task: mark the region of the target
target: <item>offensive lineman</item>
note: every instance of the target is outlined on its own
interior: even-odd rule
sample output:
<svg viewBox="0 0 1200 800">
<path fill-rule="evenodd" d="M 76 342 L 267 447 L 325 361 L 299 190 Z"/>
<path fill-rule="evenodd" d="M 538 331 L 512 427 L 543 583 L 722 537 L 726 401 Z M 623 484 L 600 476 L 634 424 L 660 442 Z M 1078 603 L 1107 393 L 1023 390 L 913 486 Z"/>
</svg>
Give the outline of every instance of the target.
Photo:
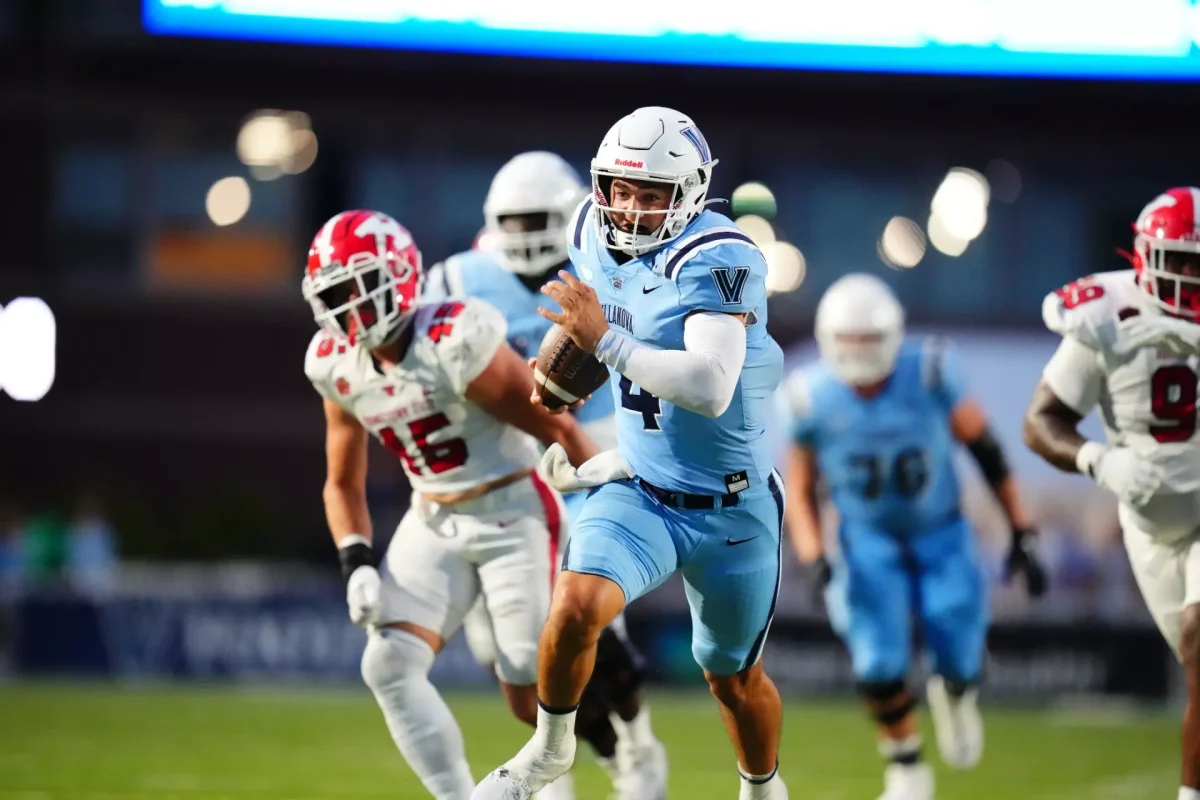
<svg viewBox="0 0 1200 800">
<path fill-rule="evenodd" d="M 553 301 L 538 291 L 562 269 L 569 269 L 567 223 L 580 200 L 587 192 L 574 169 L 555 153 L 534 151 L 516 155 L 495 174 L 484 204 L 486 226 L 480 238 L 488 245 L 456 255 L 430 269 L 424 298 L 467 296 L 481 298 L 505 314 L 510 344 L 521 356 L 535 358 L 542 338 L 553 324 L 538 313 L 540 307 L 555 308 Z M 616 800 L 656 800 L 665 796 L 668 769 L 666 751 L 651 730 L 649 710 L 640 687 L 644 678 L 640 657 L 627 639 L 622 615 L 600 635 L 595 672 L 584 695 L 576 722 L 576 733 L 596 750 L 599 764 L 613 780 Z M 602 448 L 616 447 L 614 408 L 610 392 L 600 392 L 574 413 L 587 435 Z M 494 639 L 485 609 L 479 603 L 464 620 L 464 631 L 475 658 L 485 665 L 494 664 Z M 587 493 L 576 492 L 563 497 L 570 518 L 577 517 Z M 570 778 L 569 772 L 540 793 L 542 799 L 550 790 L 561 791 Z"/>
<path fill-rule="evenodd" d="M 1200 353 L 1200 188 L 1182 187 L 1169 190 L 1145 206 L 1136 222 L 1132 269 L 1095 274 L 1068 285 L 1045 297 L 1042 309 L 1046 326 L 1064 338 L 1043 372 L 1025 419 L 1025 440 L 1029 447 L 1058 469 L 1087 475 L 1118 498 L 1120 521 L 1131 566 L 1149 610 L 1169 645 L 1183 664 L 1189 691 L 1182 727 L 1182 767 L 1179 800 L 1200 800 L 1200 497 L 1200 442 L 1196 438 L 1198 376 Z M 1086 440 L 1077 431 L 1078 424 L 1097 406 L 1100 410 L 1108 444 Z"/>
<path fill-rule="evenodd" d="M 771 466 L 765 419 L 782 371 L 782 352 L 766 330 L 765 261 L 751 240 L 725 217 L 704 209 L 715 160 L 695 123 L 674 109 L 647 106 L 623 118 L 605 136 L 591 167 L 593 193 L 570 220 L 571 259 L 581 279 L 566 272 L 542 289 L 563 311 L 540 310 L 547 319 L 564 325 L 577 345 L 610 367 L 620 450 L 601 453 L 602 471 L 551 446 L 541 464 L 563 490 L 590 488 L 572 535 L 539 649 L 538 727 L 533 738 L 515 757 L 483 780 L 473 795 L 474 800 L 523 800 L 569 769 L 575 757 L 574 718 L 593 666 L 600 632 L 630 603 L 681 570 L 692 613 L 694 656 L 705 672 L 737 756 L 741 800 L 786 799 L 787 791 L 777 772 L 782 710 L 779 695 L 760 662 L 779 587 L 783 489 Z"/>
<path fill-rule="evenodd" d="M 563 513 L 560 497 L 533 471 L 539 456 L 537 441 L 560 444 L 578 458 L 588 458 L 596 448 L 570 416 L 556 417 L 527 402 L 534 385 L 526 363 L 506 343 L 503 316 L 479 300 L 418 303 L 423 278 L 421 256 L 409 232 L 388 216 L 368 210 L 338 213 L 319 230 L 311 247 L 302 291 L 321 329 L 308 348 L 304 370 L 325 403 L 327 469 L 325 511 L 346 579 L 351 620 L 370 631 L 362 660 L 363 678 L 376 697 L 397 747 L 435 800 L 467 800 L 474 786 L 458 724 L 427 676 L 434 659 L 482 592 L 497 634 L 497 672 L 513 715 L 533 725 L 536 718 L 536 658 L 538 637 L 548 612 L 553 572 L 549 542 L 556 540 Z M 364 489 L 368 432 L 401 459 L 413 488 L 413 499 L 377 571 Z"/>
<path fill-rule="evenodd" d="M 954 769 L 976 766 L 983 751 L 983 725 L 976 703 L 987 629 L 986 580 L 981 570 L 974 535 L 961 513 L 959 485 L 953 465 L 954 445 L 961 442 L 975 459 L 1010 521 L 1013 535 L 1007 568 L 1024 575 L 1031 595 L 1045 590 L 1045 574 L 1029 546 L 1034 536 L 1004 454 L 977 402 L 967 396 L 958 360 L 942 339 L 905 342 L 903 308 L 882 279 L 860 272 L 843 276 L 826 291 L 816 310 L 816 336 L 822 360 L 797 371 L 788 382 L 794 425 L 787 478 L 789 531 L 801 562 L 818 577 L 813 588 L 825 588 L 829 619 L 849 649 L 859 689 L 879 729 L 879 751 L 888 761 L 882 800 L 933 800 L 934 772 L 922 759 L 914 699 L 906 687 L 914 617 L 934 665 L 926 691 L 943 760 Z M 839 517 L 840 554 L 831 567 L 824 555 L 816 497 L 817 479 L 823 475 Z"/>
</svg>

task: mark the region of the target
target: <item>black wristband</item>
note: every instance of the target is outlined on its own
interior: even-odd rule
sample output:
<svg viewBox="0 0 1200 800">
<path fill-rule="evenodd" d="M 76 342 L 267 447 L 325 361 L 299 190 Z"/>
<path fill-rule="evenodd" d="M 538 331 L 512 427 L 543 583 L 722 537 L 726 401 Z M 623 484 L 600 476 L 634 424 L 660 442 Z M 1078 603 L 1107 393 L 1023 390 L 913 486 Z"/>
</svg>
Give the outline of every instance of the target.
<svg viewBox="0 0 1200 800">
<path fill-rule="evenodd" d="M 351 574 L 361 566 L 375 566 L 375 559 L 373 549 L 370 545 L 362 543 L 355 543 L 338 549 L 339 557 L 343 578 L 348 581 Z"/>
</svg>

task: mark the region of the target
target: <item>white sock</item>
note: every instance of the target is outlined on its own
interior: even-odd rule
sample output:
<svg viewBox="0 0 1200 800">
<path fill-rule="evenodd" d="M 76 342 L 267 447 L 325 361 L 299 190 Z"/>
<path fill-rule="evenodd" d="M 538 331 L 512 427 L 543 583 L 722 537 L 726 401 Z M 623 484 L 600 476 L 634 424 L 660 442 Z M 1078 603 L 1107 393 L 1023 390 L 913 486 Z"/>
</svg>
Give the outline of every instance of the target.
<svg viewBox="0 0 1200 800">
<path fill-rule="evenodd" d="M 575 800 L 575 794 L 573 776 L 572 772 L 568 772 L 547 786 L 541 789 L 536 795 L 536 800 Z"/>
<path fill-rule="evenodd" d="M 564 713 L 550 713 L 539 702 L 535 737 L 541 741 L 547 750 L 552 752 L 557 751 L 559 747 L 567 737 L 574 738 L 574 731 L 577 713 L 577 709 Z"/>
<path fill-rule="evenodd" d="M 779 797 L 786 798 L 786 791 L 778 774 L 778 766 L 767 775 L 753 775 L 746 772 L 739 767 L 741 782 L 739 800 L 762 800 Z"/>
<path fill-rule="evenodd" d="M 610 713 L 609 717 L 620 741 L 626 741 L 637 747 L 651 745 L 655 740 L 651 725 L 650 708 L 644 704 L 634 718 L 626 723 L 617 713 Z"/>
<path fill-rule="evenodd" d="M 1200 800 L 1200 790 L 1184 787 L 1179 788 L 1178 800 Z"/>
<path fill-rule="evenodd" d="M 435 800 L 461 800 L 470 796 L 475 786 L 466 758 L 462 733 L 449 708 L 427 677 L 435 656 L 428 644 L 412 634 L 394 629 L 385 629 L 369 636 L 362 660 L 363 679 L 374 693 L 394 742 L 409 765 Z"/>
</svg>

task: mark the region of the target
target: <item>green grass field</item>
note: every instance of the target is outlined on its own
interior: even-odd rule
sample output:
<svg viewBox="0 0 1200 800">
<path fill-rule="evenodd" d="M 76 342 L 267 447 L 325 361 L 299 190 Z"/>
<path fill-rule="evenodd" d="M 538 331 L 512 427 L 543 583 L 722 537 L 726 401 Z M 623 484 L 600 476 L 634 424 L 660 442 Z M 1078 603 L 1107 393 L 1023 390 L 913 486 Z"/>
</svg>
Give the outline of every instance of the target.
<svg viewBox="0 0 1200 800">
<path fill-rule="evenodd" d="M 142 689 L 50 684 L 0 686 L 0 799 L 40 800 L 277 798 L 281 800 L 427 797 L 396 753 L 368 691 L 154 687 Z M 1177 788 L 1178 728 L 1174 716 L 993 710 L 988 713 L 988 748 L 983 765 L 971 773 L 955 774 L 939 768 L 939 797 L 943 800 L 1126 800 L 1174 797 Z M 874 800 L 881 787 L 881 763 L 874 753 L 870 728 L 858 710 L 849 704 L 791 702 L 787 709 L 782 767 L 794 800 Z M 737 797 L 733 761 L 714 707 L 705 695 L 652 694 L 655 724 L 672 757 L 671 793 L 678 800 Z M 456 695 L 450 701 L 465 731 L 472 765 L 479 777 L 515 752 L 526 739 L 526 729 L 508 717 L 497 695 Z M 608 784 L 599 769 L 584 755 L 576 769 L 579 800 L 604 800 Z"/>
</svg>

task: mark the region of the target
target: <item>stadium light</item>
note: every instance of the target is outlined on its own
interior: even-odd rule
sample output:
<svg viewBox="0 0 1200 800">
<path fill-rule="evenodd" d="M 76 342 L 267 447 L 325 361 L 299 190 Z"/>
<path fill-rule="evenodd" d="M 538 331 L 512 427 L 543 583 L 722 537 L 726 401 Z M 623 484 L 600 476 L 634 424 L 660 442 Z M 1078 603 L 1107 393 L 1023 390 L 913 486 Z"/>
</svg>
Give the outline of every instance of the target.
<svg viewBox="0 0 1200 800">
<path fill-rule="evenodd" d="M 247 181 L 239 176 L 230 176 L 217 181 L 210 187 L 205 200 L 206 211 L 211 221 L 218 226 L 226 226 L 234 224 L 241 220 L 248 212 L 251 202 L 251 193 Z"/>
<path fill-rule="evenodd" d="M 794 291 L 801 285 L 806 275 L 806 261 L 800 250 L 794 244 L 777 240 L 762 249 L 767 265 L 766 286 L 768 294 Z"/>
<path fill-rule="evenodd" d="M 735 224 L 747 235 L 752 239 L 757 246 L 761 249 L 776 241 L 776 234 L 772 225 L 768 220 L 758 215 L 749 214 L 735 219 Z"/>
<path fill-rule="evenodd" d="M 56 369 L 56 322 L 50 307 L 40 298 L 23 297 L 14 299 L 7 307 L 0 307 L 0 389 L 14 400 L 25 402 L 34 402 L 42 399 L 53 385 Z"/>
<path fill-rule="evenodd" d="M 920 227 L 914 220 L 899 216 L 890 219 L 877 243 L 877 252 L 881 260 L 889 267 L 903 269 L 915 267 L 924 257 L 926 250 L 926 239 Z"/>
</svg>

